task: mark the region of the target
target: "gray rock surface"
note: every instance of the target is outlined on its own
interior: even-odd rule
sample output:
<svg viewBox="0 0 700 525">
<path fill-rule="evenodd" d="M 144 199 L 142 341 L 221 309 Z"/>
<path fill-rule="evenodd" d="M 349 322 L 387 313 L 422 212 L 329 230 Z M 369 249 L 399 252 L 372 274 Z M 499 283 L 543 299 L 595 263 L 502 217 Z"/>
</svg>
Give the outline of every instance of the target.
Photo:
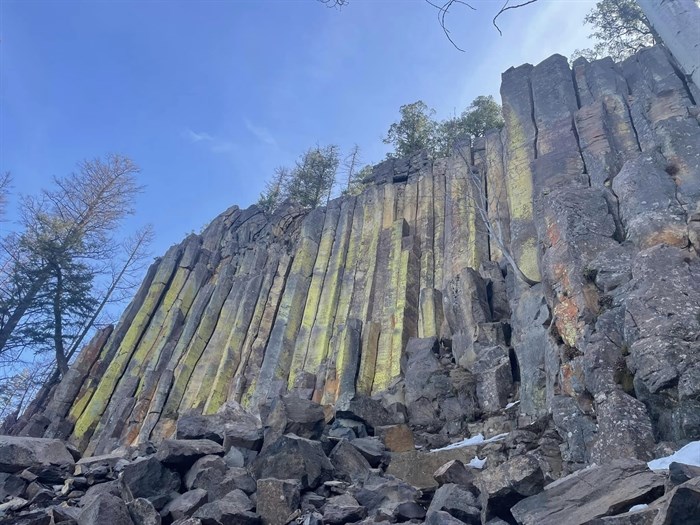
<svg viewBox="0 0 700 525">
<path fill-rule="evenodd" d="M 511 510 L 514 517 L 524 525 L 540 525 L 559 524 L 564 520 L 572 525 L 587 523 L 593 519 L 622 511 L 639 502 L 650 501 L 663 494 L 664 477 L 648 470 L 645 463 L 632 460 L 618 460 L 605 465 L 588 467 L 549 485 L 543 493 L 532 496 L 517 503 Z"/>
<path fill-rule="evenodd" d="M 28 467 L 44 465 L 73 465 L 74 459 L 64 443 L 56 439 L 9 436 L 0 436 L 0 472 L 14 473 L 19 472 Z"/>
</svg>

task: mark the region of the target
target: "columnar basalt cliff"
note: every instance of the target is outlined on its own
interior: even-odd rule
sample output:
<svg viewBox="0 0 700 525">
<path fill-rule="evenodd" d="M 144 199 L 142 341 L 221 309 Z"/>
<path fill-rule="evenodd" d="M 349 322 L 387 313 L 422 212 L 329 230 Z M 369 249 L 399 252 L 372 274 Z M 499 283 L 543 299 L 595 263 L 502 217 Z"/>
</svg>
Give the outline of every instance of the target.
<svg viewBox="0 0 700 525">
<path fill-rule="evenodd" d="M 403 413 L 419 443 L 438 447 L 478 429 L 514 430 L 550 416 L 557 435 L 548 474 L 553 478 L 586 464 L 624 458 L 652 459 L 659 442 L 683 443 L 700 437 L 700 132 L 698 110 L 686 80 L 662 48 L 650 48 L 617 65 L 610 59 L 576 62 L 572 70 L 563 56 L 555 55 L 535 66 L 525 65 L 505 71 L 501 90 L 506 127 L 459 149 L 453 157 L 432 161 L 422 154 L 378 164 L 362 195 L 332 200 L 327 207 L 306 212 L 287 205 L 268 216 L 256 207 L 228 209 L 198 235 L 191 235 L 155 262 L 118 325 L 97 335 L 59 385 L 42 397 L 12 429 L 14 434 L 65 438 L 87 454 L 103 454 L 119 446 L 159 442 L 174 435 L 178 419 L 190 413 L 214 414 L 235 402 L 257 415 L 286 392 L 325 405 L 328 419 L 365 395 L 381 399 L 387 409 Z M 478 191 L 487 193 L 489 221 L 532 286 L 518 279 L 480 217 Z"/>
</svg>

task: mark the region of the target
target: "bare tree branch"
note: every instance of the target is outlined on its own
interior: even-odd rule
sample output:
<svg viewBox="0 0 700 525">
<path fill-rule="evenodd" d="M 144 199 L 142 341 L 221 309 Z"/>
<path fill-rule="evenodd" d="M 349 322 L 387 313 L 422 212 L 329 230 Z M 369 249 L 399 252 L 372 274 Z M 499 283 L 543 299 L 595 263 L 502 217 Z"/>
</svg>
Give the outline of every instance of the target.
<svg viewBox="0 0 700 525">
<path fill-rule="evenodd" d="M 510 6 L 508 5 L 510 0 L 506 0 L 504 4 L 498 12 L 493 18 L 492 23 L 502 37 L 502 32 L 500 28 L 496 22 L 500 15 L 506 11 L 523 7 L 536 2 L 539 0 L 529 0 L 519 4 Z"/>
<path fill-rule="evenodd" d="M 468 3 L 461 0 L 448 0 L 441 5 L 435 3 L 430 0 L 424 0 L 430 5 L 438 10 L 437 16 L 439 25 L 450 42 L 457 50 L 464 52 L 465 50 L 459 47 L 452 38 L 446 24 L 446 17 L 453 4 L 463 5 L 472 10 L 477 11 L 474 7 Z"/>
</svg>

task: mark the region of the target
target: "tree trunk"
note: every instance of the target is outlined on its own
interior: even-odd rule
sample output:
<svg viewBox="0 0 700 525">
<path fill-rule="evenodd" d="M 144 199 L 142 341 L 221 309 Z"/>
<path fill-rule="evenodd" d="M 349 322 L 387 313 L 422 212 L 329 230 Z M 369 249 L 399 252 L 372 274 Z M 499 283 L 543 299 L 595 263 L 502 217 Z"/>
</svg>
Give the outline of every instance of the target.
<svg viewBox="0 0 700 525">
<path fill-rule="evenodd" d="M 693 83 L 700 88 L 700 29 L 700 8 L 695 0 L 637 0 L 638 4 L 651 24 L 683 69 L 685 74 L 692 78 Z"/>
<path fill-rule="evenodd" d="M 61 300 L 63 292 L 63 279 L 60 267 L 57 267 L 55 272 L 56 282 L 56 288 L 53 300 L 54 330 L 54 345 L 57 365 L 62 377 L 67 373 L 69 368 L 67 359 L 65 354 L 63 341 L 62 322 L 62 313 Z"/>
<path fill-rule="evenodd" d="M 12 313 L 8 320 L 0 330 L 0 354 L 1 356 L 14 330 L 32 303 L 36 296 L 48 279 L 48 276 L 39 276 L 32 284 L 26 295 L 25 295 Z"/>
</svg>

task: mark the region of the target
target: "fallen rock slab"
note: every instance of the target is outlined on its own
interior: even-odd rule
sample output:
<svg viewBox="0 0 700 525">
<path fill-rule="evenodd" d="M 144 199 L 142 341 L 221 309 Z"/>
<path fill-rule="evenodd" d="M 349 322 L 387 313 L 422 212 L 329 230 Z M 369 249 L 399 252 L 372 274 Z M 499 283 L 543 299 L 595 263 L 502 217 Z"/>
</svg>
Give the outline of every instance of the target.
<svg viewBox="0 0 700 525">
<path fill-rule="evenodd" d="M 596 518 L 624 512 L 635 504 L 651 502 L 663 494 L 665 479 L 663 475 L 650 471 L 644 462 L 633 460 L 618 460 L 606 465 L 588 467 L 563 478 L 547 486 L 542 493 L 523 499 L 511 508 L 512 515 L 521 525 L 558 525 L 562 523 L 569 525 L 582 525 Z"/>
<path fill-rule="evenodd" d="M 169 467 L 185 471 L 194 464 L 196 460 L 204 456 L 213 455 L 223 456 L 225 451 L 222 445 L 211 440 L 205 439 L 190 440 L 170 439 L 166 439 L 160 444 L 156 457 L 160 462 Z"/>
<path fill-rule="evenodd" d="M 458 460 L 466 465 L 473 459 L 476 454 L 477 447 L 464 447 L 430 452 L 416 451 L 390 454 L 389 465 L 386 472 L 420 489 L 437 487 L 438 483 L 433 476 L 438 469 L 451 460 Z"/>
<path fill-rule="evenodd" d="M 0 439 L 0 472 L 17 473 L 29 467 L 40 465 L 54 465 L 58 466 L 69 465 L 74 465 L 74 459 L 66 446 L 61 440 L 54 439 L 8 436 L 2 435 Z"/>
</svg>

